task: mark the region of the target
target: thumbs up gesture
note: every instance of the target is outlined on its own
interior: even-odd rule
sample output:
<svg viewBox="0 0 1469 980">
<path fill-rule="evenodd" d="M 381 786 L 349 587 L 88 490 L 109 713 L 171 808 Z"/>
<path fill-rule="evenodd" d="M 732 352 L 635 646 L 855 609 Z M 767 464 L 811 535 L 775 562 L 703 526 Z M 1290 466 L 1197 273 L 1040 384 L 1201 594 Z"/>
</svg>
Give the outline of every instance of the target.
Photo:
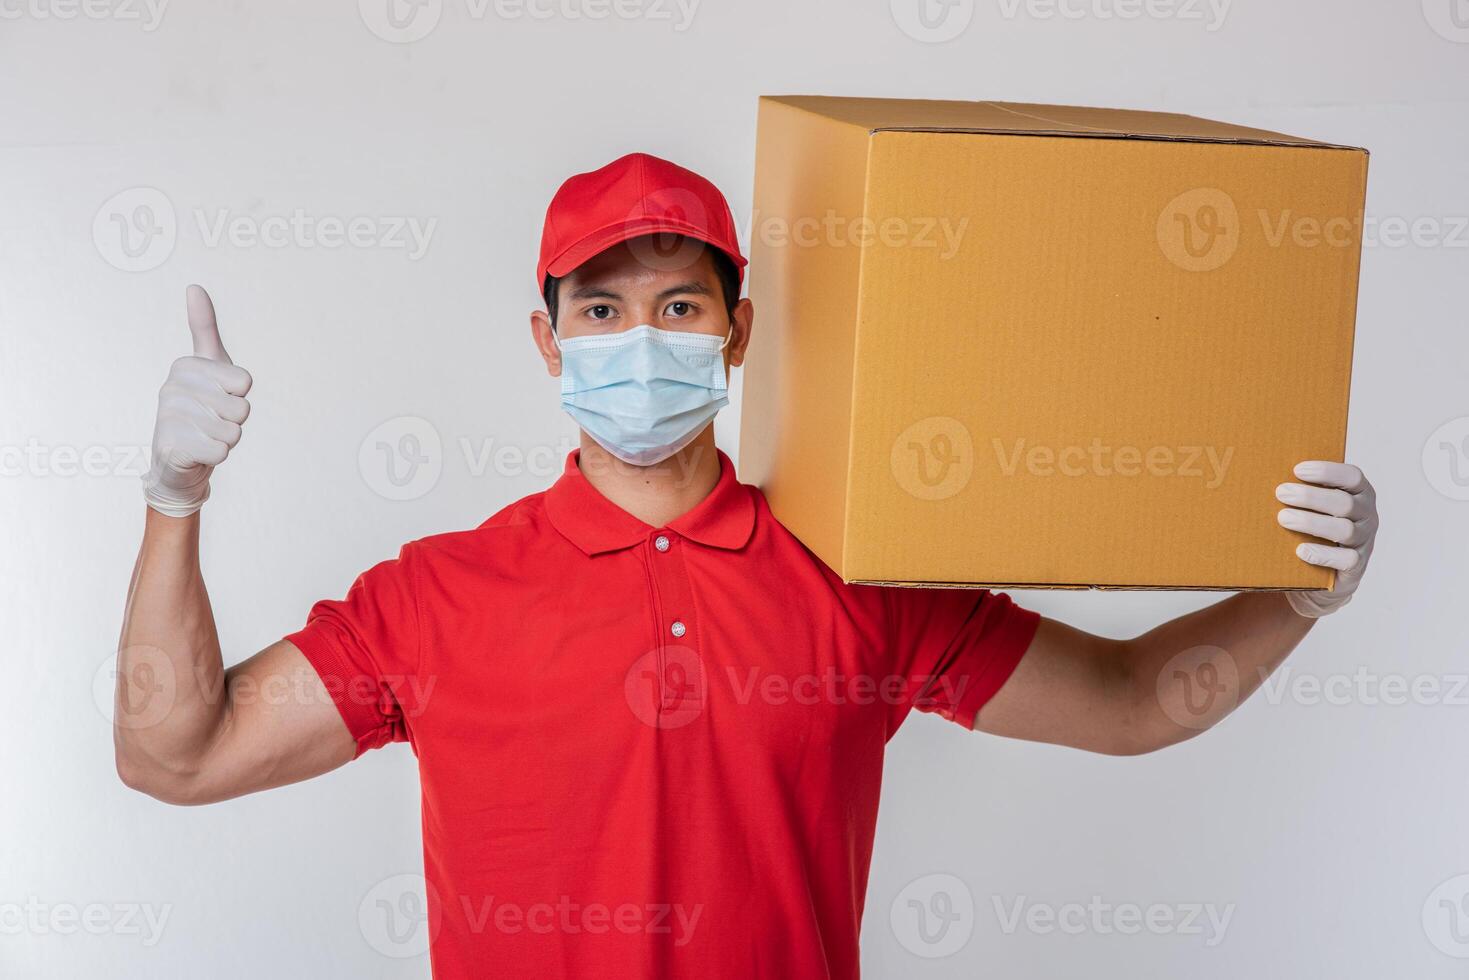
<svg viewBox="0 0 1469 980">
<path fill-rule="evenodd" d="M 221 341 L 212 301 L 203 287 L 190 284 L 186 294 L 188 320 L 194 354 L 176 359 L 160 392 L 152 448 L 150 472 L 144 477 L 144 495 L 149 507 L 170 517 L 185 517 L 198 511 L 209 495 L 209 476 L 238 442 L 250 408 L 245 398 L 253 382 L 248 372 L 232 363 Z"/>
</svg>

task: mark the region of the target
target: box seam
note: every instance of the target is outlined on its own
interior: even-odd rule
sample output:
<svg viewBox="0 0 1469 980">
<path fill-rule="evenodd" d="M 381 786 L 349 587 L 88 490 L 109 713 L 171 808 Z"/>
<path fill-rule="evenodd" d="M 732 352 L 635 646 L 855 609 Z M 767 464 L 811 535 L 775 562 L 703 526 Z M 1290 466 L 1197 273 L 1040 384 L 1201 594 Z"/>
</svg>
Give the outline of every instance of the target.
<svg viewBox="0 0 1469 980">
<path fill-rule="evenodd" d="M 849 422 L 847 427 L 846 472 L 843 491 L 842 540 L 840 565 L 845 574 L 850 559 L 849 542 L 853 505 L 857 404 L 857 384 L 860 361 L 859 350 L 863 312 L 865 267 L 868 254 L 867 241 L 859 244 L 856 282 L 857 300 L 854 312 L 851 374 L 849 378 L 850 395 Z M 872 175 L 872 159 L 873 141 L 869 134 L 865 149 L 862 210 L 864 218 L 869 212 Z"/>
<path fill-rule="evenodd" d="M 1152 142 L 1192 143 L 1218 145 L 1259 146 L 1287 149 L 1321 149 L 1340 150 L 1367 154 L 1367 150 L 1361 147 L 1305 140 L 1295 141 L 1176 135 L 1109 132 L 1080 132 L 1057 130 L 1016 130 L 1000 128 L 940 127 L 889 127 L 869 127 L 868 132 L 873 135 L 884 132 L 1006 136 L 1011 137 L 1042 137 L 1126 140 Z"/>
</svg>

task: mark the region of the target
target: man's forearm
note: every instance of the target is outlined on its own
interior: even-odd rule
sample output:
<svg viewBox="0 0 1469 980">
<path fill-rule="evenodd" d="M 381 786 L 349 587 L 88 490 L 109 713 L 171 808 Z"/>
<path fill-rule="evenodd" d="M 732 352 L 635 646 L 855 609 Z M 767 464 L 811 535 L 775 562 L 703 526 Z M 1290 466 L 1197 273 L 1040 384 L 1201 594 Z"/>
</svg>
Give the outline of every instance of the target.
<svg viewBox="0 0 1469 980">
<path fill-rule="evenodd" d="M 143 541 L 131 581 L 118 653 L 116 715 L 114 729 L 118 770 L 125 783 L 156 795 L 172 795 L 174 785 L 186 782 L 221 724 L 228 700 L 222 696 L 224 671 L 214 618 L 199 566 L 199 515 L 173 519 L 149 509 Z"/>
<path fill-rule="evenodd" d="M 1274 592 L 1243 593 L 1171 621 L 1125 643 L 1123 656 L 1132 684 L 1131 737 L 1140 750 L 1150 750 L 1185 740 L 1215 724 L 1253 693 L 1296 647 L 1316 621 L 1296 614 L 1284 593 Z"/>
</svg>

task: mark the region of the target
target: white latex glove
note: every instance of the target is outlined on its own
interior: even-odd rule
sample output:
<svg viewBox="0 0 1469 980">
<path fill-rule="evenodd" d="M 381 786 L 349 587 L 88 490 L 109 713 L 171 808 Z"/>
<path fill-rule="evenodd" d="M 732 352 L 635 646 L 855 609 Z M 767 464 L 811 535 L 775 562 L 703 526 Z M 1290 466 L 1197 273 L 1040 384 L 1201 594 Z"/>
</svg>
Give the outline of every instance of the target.
<svg viewBox="0 0 1469 980">
<path fill-rule="evenodd" d="M 1297 546 L 1296 554 L 1305 562 L 1337 570 L 1333 589 L 1329 590 L 1287 592 L 1287 598 L 1297 613 L 1314 619 L 1329 614 L 1348 602 L 1357 589 L 1370 558 L 1379 524 L 1374 489 L 1358 467 L 1343 463 L 1307 460 L 1294 467 L 1294 477 L 1307 483 L 1285 483 L 1276 488 L 1277 500 L 1290 506 L 1278 512 L 1278 522 L 1286 528 L 1327 540 L 1335 544 L 1302 543 Z"/>
<path fill-rule="evenodd" d="M 149 507 L 170 517 L 185 517 L 198 511 L 209 495 L 209 476 L 238 442 L 250 407 L 244 397 L 253 383 L 249 373 L 231 362 L 220 340 L 213 304 L 204 288 L 191 284 L 186 291 L 188 322 L 193 342 L 193 355 L 176 359 L 160 392 L 152 448 L 150 472 L 144 477 L 144 495 Z"/>
</svg>

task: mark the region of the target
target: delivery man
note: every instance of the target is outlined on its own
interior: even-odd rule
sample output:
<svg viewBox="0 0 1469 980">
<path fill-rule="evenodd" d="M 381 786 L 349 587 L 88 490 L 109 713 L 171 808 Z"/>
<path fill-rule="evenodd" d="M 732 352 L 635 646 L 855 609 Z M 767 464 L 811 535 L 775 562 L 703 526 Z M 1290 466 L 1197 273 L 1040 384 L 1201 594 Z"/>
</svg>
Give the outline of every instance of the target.
<svg viewBox="0 0 1469 980">
<path fill-rule="evenodd" d="M 536 278 L 547 307 L 530 315 L 531 336 L 582 435 L 553 486 L 509 505 L 476 528 L 422 538 L 360 576 L 343 599 L 317 603 L 302 629 L 226 670 L 198 560 L 199 510 L 209 494 L 209 476 L 240 438 L 251 377 L 226 356 L 208 295 L 190 286 L 187 302 L 194 354 L 176 361 L 160 394 L 144 536 L 120 641 L 116 760 L 124 783 L 171 804 L 205 804 L 318 776 L 388 742 L 409 741 L 419 763 L 432 964 L 436 977 L 854 977 L 885 745 L 913 708 L 983 731 L 1123 756 L 1151 751 L 1192 736 L 1251 692 L 1323 616 L 1349 602 L 1367 563 L 1377 525 L 1373 490 L 1354 465 L 1304 461 L 1277 491 L 1280 524 L 1320 540 L 1297 547 L 1301 560 L 1339 571 L 1332 591 L 1242 593 L 1125 641 L 1092 636 L 1022 609 L 1002 593 L 846 585 L 773 517 L 758 489 L 739 482 L 709 423 L 726 401 L 727 373 L 743 362 L 756 312 L 740 292 L 745 264 L 725 198 L 700 175 L 640 153 L 565 181 L 547 210 Z M 1239 687 L 1198 723 L 1200 696 L 1226 665 Z M 143 683 L 167 694 L 162 708 L 137 696 Z M 1162 669 L 1190 650 L 1190 671 Z"/>
</svg>

